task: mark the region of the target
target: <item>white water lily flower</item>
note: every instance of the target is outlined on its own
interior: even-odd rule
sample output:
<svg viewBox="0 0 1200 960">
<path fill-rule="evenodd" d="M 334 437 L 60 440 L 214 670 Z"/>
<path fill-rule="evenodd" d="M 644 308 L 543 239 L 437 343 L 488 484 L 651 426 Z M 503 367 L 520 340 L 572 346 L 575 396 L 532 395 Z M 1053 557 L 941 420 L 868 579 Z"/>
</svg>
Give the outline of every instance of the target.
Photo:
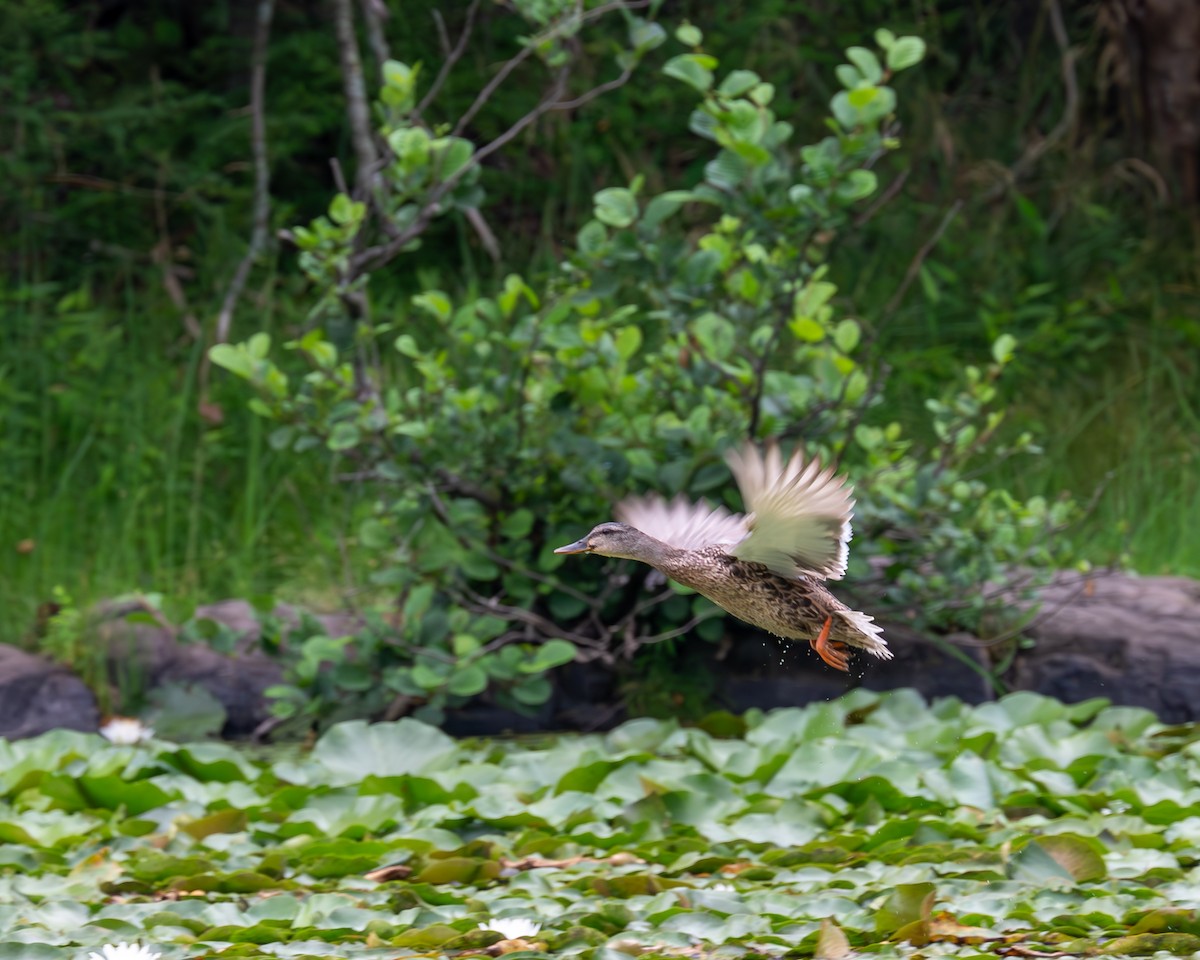
<svg viewBox="0 0 1200 960">
<path fill-rule="evenodd" d="M 159 960 L 161 954 L 139 944 L 133 944 L 126 942 L 122 942 L 115 944 L 107 944 L 102 947 L 100 952 L 89 953 L 88 960 Z M 128 722 L 137 723 L 137 721 L 124 721 Z"/>
<path fill-rule="evenodd" d="M 144 725 L 137 719 L 122 717 L 113 717 L 97 731 L 110 742 L 119 745 L 134 745 L 151 738 L 154 733 L 153 729 Z M 135 958 L 120 956 L 114 960 L 135 960 Z"/>
<path fill-rule="evenodd" d="M 486 923 L 482 923 L 478 925 L 480 929 L 491 930 L 499 933 L 507 940 L 526 939 L 535 935 L 541 930 L 541 924 L 524 918 L 506 918 L 502 919 L 493 919 Z"/>
</svg>

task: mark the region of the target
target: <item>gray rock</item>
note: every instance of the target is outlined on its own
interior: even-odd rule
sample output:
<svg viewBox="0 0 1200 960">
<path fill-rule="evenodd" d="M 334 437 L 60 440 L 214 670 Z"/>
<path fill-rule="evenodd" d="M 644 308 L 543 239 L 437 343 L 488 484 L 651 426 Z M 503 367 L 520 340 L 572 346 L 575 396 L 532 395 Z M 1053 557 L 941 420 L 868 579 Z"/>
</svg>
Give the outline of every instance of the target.
<svg viewBox="0 0 1200 960">
<path fill-rule="evenodd" d="M 1084 577 L 1064 571 L 1039 593 L 1043 604 L 1025 633 L 1035 641 L 1031 649 L 1021 651 L 1005 680 L 1012 689 L 1031 690 L 1072 702 L 1102 696 L 1118 704 L 1147 707 L 1168 723 L 1200 720 L 1200 581 L 1177 577 L 1138 577 L 1130 574 L 1105 572 Z"/>
<path fill-rule="evenodd" d="M 15 739 L 35 736 L 52 729 L 63 728 L 93 732 L 99 725 L 99 709 L 92 691 L 66 668 L 43 657 L 31 654 L 12 646 L 0 644 L 0 737 Z"/>
</svg>

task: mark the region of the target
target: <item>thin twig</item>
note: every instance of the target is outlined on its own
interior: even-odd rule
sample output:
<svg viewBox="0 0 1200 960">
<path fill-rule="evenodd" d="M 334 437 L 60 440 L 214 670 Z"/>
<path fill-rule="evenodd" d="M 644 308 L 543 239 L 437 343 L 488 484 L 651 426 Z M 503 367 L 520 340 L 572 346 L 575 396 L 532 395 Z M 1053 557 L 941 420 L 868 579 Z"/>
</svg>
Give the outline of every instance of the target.
<svg viewBox="0 0 1200 960">
<path fill-rule="evenodd" d="M 1060 66 L 1065 96 L 1063 112 L 1058 122 L 1045 137 L 1030 144 L 1008 171 L 1008 176 L 984 195 L 984 203 L 996 200 L 1013 184 L 1022 179 L 1047 152 L 1075 129 L 1080 106 L 1079 88 L 1075 72 L 1075 65 L 1079 55 L 1071 46 L 1058 0 L 1045 0 L 1052 34 L 1060 51 Z"/>
<path fill-rule="evenodd" d="M 526 623 L 538 630 L 543 636 L 558 637 L 569 640 L 577 646 L 585 648 L 595 648 L 599 646 L 597 638 L 585 636 L 560 626 L 553 621 L 531 610 L 501 603 L 494 598 L 481 599 L 474 602 L 462 601 L 465 608 L 474 613 L 490 616 L 499 616 L 511 621 Z"/>
<path fill-rule="evenodd" d="M 350 191 L 340 162 L 337 157 L 331 157 L 329 162 L 335 187 L 341 194 L 349 195 Z"/>
<path fill-rule="evenodd" d="M 472 0 L 467 9 L 464 26 L 454 47 L 449 49 L 443 38 L 445 55 L 439 71 L 429 89 L 416 107 L 415 116 L 421 116 L 439 94 L 453 68 L 464 54 L 472 32 L 480 0 Z M 444 34 L 445 28 L 439 13 L 435 9 L 434 14 L 440 32 Z"/>
<path fill-rule="evenodd" d="M 270 203 L 270 174 L 265 113 L 265 93 L 267 54 L 275 0 L 259 0 L 252 54 L 250 86 L 251 143 L 255 179 L 253 199 L 253 219 L 251 235 L 247 249 L 234 274 L 217 318 L 214 336 L 214 343 L 228 343 L 234 311 L 249 276 L 250 270 L 267 244 L 269 237 Z"/>
<path fill-rule="evenodd" d="M 466 112 L 462 115 L 454 127 L 453 134 L 457 136 L 462 134 L 473 118 L 488 101 L 498 88 L 517 67 L 531 56 L 536 48 L 530 43 L 504 64 L 494 77 L 485 85 Z"/>
<path fill-rule="evenodd" d="M 550 109 L 557 111 L 576 109 L 583 106 L 604 94 L 617 89 L 627 83 L 633 72 L 633 67 L 626 67 L 618 77 L 601 84 L 572 100 L 555 102 Z"/>
<path fill-rule="evenodd" d="M 451 49 L 448 32 L 446 28 L 445 21 L 440 11 L 435 9 L 432 14 L 438 34 L 439 44 L 442 51 L 443 57 L 449 56 Z"/>
<path fill-rule="evenodd" d="M 853 221 L 854 227 L 861 227 L 875 217 L 879 211 L 897 195 L 899 194 L 911 173 L 911 168 L 907 168 L 901 172 L 875 200 L 860 214 Z"/>
<path fill-rule="evenodd" d="M 637 646 L 661 642 L 687 633 L 700 623 L 717 616 L 722 615 L 723 611 L 718 607 L 714 606 L 713 608 L 693 617 L 690 621 L 679 627 L 653 635 L 636 637 Z"/>
<path fill-rule="evenodd" d="M 499 242 L 479 208 L 472 207 L 466 209 L 464 215 L 478 237 L 481 244 L 493 262 L 499 263 L 502 255 Z"/>
<path fill-rule="evenodd" d="M 964 205 L 964 200 L 958 199 L 950 207 L 933 233 L 918 250 L 909 264 L 901 283 L 884 308 L 881 318 L 881 323 L 892 315 L 898 307 L 911 284 L 916 279 L 925 260 L 934 249 L 944 233 Z"/>
<path fill-rule="evenodd" d="M 376 64 L 380 82 L 383 82 L 385 65 L 390 57 L 384 25 L 391 15 L 383 0 L 361 0 L 360 4 L 366 28 L 367 40 Z"/>
</svg>

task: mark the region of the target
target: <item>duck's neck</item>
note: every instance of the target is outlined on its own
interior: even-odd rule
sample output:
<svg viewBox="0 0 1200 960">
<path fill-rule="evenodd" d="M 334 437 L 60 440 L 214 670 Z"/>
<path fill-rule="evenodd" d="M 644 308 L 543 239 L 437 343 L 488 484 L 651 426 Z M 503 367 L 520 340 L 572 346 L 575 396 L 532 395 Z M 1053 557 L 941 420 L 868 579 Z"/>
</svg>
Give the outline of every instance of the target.
<svg viewBox="0 0 1200 960">
<path fill-rule="evenodd" d="M 689 562 L 690 551 L 679 548 L 650 537 L 646 537 L 646 544 L 637 559 L 653 567 L 677 582 L 691 585 L 687 572 L 694 566 L 694 561 Z"/>
<path fill-rule="evenodd" d="M 646 533 L 639 531 L 619 549 L 610 552 L 606 551 L 606 555 L 634 560 L 661 569 L 667 564 L 677 561 L 678 556 L 685 552 Z"/>
</svg>

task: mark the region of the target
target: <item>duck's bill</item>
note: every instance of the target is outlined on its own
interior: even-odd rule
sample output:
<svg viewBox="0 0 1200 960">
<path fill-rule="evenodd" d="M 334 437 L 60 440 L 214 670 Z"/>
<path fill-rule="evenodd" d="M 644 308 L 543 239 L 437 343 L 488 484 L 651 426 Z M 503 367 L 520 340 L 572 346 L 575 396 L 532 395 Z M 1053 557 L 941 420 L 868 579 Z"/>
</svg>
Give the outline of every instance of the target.
<svg viewBox="0 0 1200 960">
<path fill-rule="evenodd" d="M 555 549 L 553 552 L 557 554 L 577 554 L 590 552 L 589 550 L 586 538 Z"/>
</svg>

